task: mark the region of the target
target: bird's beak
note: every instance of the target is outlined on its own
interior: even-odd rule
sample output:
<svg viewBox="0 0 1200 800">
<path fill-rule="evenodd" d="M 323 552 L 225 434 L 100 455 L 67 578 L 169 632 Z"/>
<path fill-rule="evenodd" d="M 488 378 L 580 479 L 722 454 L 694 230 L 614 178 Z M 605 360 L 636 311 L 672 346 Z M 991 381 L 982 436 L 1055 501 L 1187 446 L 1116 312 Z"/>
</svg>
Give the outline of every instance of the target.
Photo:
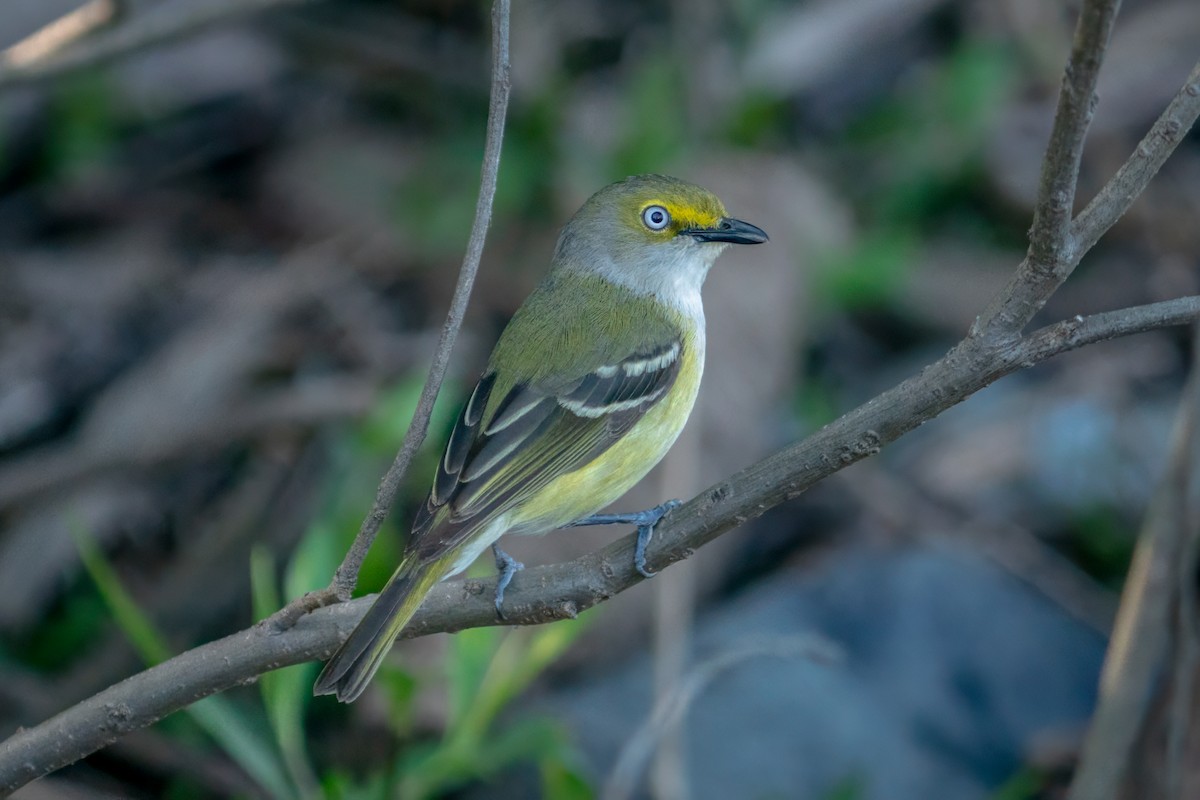
<svg viewBox="0 0 1200 800">
<path fill-rule="evenodd" d="M 718 242 L 738 244 L 758 244 L 768 241 L 768 236 L 764 231 L 756 226 L 747 222 L 723 216 L 714 227 L 687 229 L 679 233 L 691 236 L 701 242 Z"/>
</svg>

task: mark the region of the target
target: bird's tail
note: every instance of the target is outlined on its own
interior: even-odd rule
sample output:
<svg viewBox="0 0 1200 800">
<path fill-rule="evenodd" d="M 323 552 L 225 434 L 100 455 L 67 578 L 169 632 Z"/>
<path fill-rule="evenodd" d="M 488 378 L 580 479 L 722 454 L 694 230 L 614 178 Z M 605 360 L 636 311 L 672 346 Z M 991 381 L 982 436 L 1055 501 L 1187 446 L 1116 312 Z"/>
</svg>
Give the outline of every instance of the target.
<svg viewBox="0 0 1200 800">
<path fill-rule="evenodd" d="M 358 698 L 379 668 L 398 635 L 416 612 L 425 596 L 441 576 L 442 560 L 424 563 L 410 557 L 402 562 L 359 624 L 325 666 L 314 686 L 314 695 L 335 694 L 339 701 L 349 703 Z"/>
</svg>

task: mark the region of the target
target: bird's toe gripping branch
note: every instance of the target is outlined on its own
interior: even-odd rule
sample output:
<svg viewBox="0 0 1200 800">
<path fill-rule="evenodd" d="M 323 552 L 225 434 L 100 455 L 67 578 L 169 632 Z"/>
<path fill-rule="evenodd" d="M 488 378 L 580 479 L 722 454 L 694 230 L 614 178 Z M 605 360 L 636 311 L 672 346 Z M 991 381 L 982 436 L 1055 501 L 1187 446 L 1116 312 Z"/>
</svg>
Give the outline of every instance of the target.
<svg viewBox="0 0 1200 800">
<path fill-rule="evenodd" d="M 589 516 L 571 523 L 569 527 L 614 524 L 631 524 L 637 526 L 637 537 L 634 561 L 635 567 L 640 574 L 649 579 L 658 573 L 647 568 L 646 563 L 646 549 L 652 538 L 655 527 L 670 511 L 683 503 L 677 499 L 673 499 L 646 510 L 637 512 L 618 514 L 600 514 Z"/>
<path fill-rule="evenodd" d="M 502 609 L 504 593 L 516 573 L 524 569 L 525 565 L 517 560 L 493 543 L 492 548 L 497 569 L 499 573 L 495 596 L 495 607 L 498 617 L 503 620 L 505 616 Z"/>
</svg>

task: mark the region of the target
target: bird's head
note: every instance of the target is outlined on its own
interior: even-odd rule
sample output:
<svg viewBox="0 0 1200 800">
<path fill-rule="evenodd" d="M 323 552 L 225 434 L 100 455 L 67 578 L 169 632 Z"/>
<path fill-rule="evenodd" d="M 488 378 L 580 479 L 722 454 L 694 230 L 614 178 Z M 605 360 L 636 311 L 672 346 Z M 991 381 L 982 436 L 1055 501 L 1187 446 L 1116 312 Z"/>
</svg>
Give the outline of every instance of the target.
<svg viewBox="0 0 1200 800">
<path fill-rule="evenodd" d="M 714 260 L 729 244 L 759 244 L 768 240 L 766 232 L 751 224 L 728 216 L 723 203 L 712 193 L 699 186 L 664 175 L 640 175 L 609 185 L 589 198 L 563 230 L 556 251 L 556 262 L 574 268 L 597 272 L 614 281 L 644 293 L 669 294 L 676 290 L 698 290 Z"/>
</svg>

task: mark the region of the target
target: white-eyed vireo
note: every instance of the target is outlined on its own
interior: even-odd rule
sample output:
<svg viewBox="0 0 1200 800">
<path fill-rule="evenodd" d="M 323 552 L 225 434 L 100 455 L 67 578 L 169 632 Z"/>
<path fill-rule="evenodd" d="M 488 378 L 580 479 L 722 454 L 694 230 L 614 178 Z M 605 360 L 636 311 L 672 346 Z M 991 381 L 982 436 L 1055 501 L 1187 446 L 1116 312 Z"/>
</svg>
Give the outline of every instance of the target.
<svg viewBox="0 0 1200 800">
<path fill-rule="evenodd" d="M 359 696 L 433 584 L 464 569 L 492 545 L 501 573 L 495 600 L 499 612 L 505 586 L 521 566 L 494 545 L 506 533 L 533 534 L 571 525 L 621 523 L 638 525 L 637 568 L 646 575 L 645 548 L 655 525 L 675 502 L 634 514 L 588 516 L 622 496 L 662 458 L 682 430 L 695 401 L 703 368 L 706 332 L 700 290 L 712 263 L 728 244 L 762 244 L 768 236 L 754 225 L 728 217 L 718 197 L 698 186 L 666 176 L 644 175 L 612 184 L 593 195 L 561 232 L 548 275 L 521 306 L 501 336 L 451 434 L 427 500 L 418 511 L 399 567 L 356 629 L 326 665 L 314 688 L 348 703 Z"/>
</svg>

